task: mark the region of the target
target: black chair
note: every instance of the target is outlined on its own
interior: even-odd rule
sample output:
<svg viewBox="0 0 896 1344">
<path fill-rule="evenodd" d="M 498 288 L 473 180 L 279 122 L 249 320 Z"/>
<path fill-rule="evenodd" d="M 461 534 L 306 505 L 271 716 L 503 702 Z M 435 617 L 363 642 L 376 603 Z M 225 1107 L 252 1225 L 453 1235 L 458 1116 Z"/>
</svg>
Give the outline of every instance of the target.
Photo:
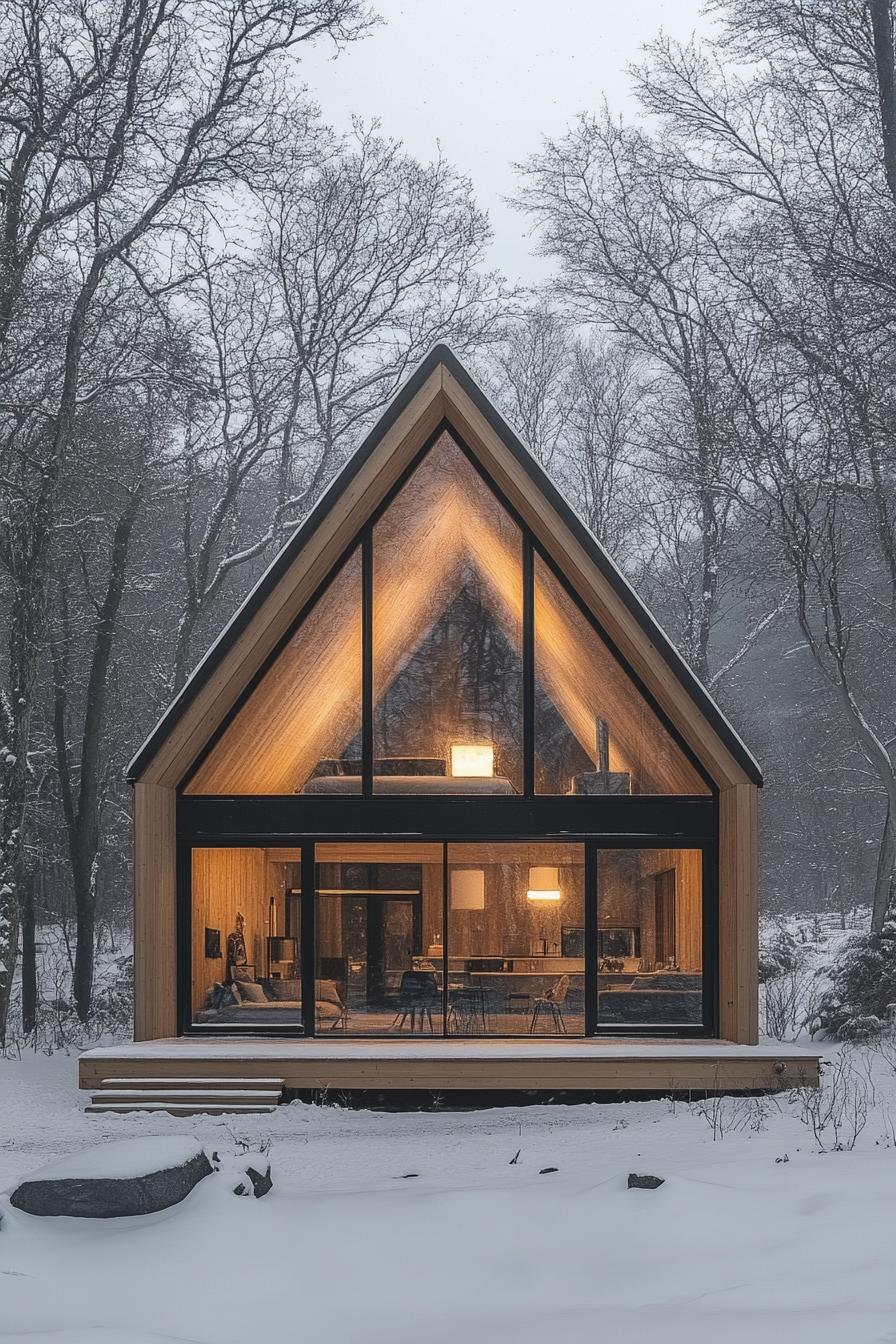
<svg viewBox="0 0 896 1344">
<path fill-rule="evenodd" d="M 441 1005 L 441 996 L 435 972 L 411 970 L 402 973 L 398 994 L 398 1010 L 390 1030 L 402 1030 L 410 1018 L 410 1031 L 423 1030 L 424 1020 L 428 1022 L 430 1033 L 434 1034 L 432 1011 L 434 1007 L 438 1010 Z"/>
<path fill-rule="evenodd" d="M 449 989 L 449 998 L 447 1031 L 461 1034 L 487 1034 L 488 1026 L 486 992 L 482 987 L 468 984 L 461 984 Z"/>
</svg>

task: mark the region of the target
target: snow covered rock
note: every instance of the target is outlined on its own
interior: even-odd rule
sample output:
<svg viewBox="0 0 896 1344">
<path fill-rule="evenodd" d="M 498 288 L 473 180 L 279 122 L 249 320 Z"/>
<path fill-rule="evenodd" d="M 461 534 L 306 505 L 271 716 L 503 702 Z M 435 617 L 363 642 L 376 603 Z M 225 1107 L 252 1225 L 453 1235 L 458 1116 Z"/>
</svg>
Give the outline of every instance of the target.
<svg viewBox="0 0 896 1344">
<path fill-rule="evenodd" d="M 267 1194 L 273 1187 L 270 1163 L 264 1169 L 260 1171 L 251 1165 L 246 1166 L 245 1176 L 234 1188 L 234 1194 L 242 1196 L 254 1195 L 255 1198 L 260 1198 Z"/>
<path fill-rule="evenodd" d="M 658 1188 L 664 1183 L 664 1179 L 653 1175 L 643 1175 L 635 1173 L 629 1173 L 627 1183 L 627 1188 L 649 1189 L 653 1190 Z"/>
<path fill-rule="evenodd" d="M 10 1195 L 11 1206 L 33 1215 L 108 1218 L 153 1213 L 182 1201 L 200 1180 L 211 1173 L 212 1167 L 201 1145 L 189 1135 L 139 1138 L 104 1144 L 71 1156 L 44 1168 L 18 1186 Z"/>
<path fill-rule="evenodd" d="M 211 1154 L 213 1170 L 222 1173 L 227 1182 L 231 1182 L 234 1195 L 261 1198 L 274 1187 L 269 1156 L 269 1144 L 265 1143 L 255 1148 L 243 1140 L 238 1140 L 236 1150 L 228 1153 L 216 1151 Z"/>
</svg>

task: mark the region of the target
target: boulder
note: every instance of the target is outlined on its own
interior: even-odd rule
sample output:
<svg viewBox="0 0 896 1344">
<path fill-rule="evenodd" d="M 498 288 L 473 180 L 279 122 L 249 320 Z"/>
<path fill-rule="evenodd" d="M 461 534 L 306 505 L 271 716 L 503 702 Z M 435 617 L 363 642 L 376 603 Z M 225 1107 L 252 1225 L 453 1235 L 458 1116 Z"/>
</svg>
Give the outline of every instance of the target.
<svg viewBox="0 0 896 1344">
<path fill-rule="evenodd" d="M 212 1167 L 200 1144 L 190 1137 L 171 1136 L 139 1138 L 104 1144 L 74 1155 L 40 1170 L 17 1187 L 10 1195 L 11 1206 L 33 1215 L 96 1218 L 124 1217 L 158 1212 L 182 1201 L 203 1178 L 211 1173 Z"/>
<path fill-rule="evenodd" d="M 654 1190 L 658 1188 L 664 1183 L 664 1179 L 653 1175 L 642 1175 L 634 1173 L 628 1174 L 627 1186 L 629 1189 L 634 1188 Z"/>
</svg>

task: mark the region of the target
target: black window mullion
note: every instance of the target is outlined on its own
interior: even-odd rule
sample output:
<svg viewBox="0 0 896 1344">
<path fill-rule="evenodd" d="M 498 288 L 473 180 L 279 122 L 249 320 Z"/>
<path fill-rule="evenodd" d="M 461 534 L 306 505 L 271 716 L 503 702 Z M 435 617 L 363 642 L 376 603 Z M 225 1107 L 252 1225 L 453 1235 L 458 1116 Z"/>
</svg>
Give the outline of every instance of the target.
<svg viewBox="0 0 896 1344">
<path fill-rule="evenodd" d="M 702 882 L 702 969 L 703 1023 L 707 1036 L 717 1036 L 719 1032 L 719 1004 L 718 977 L 720 956 L 719 943 L 717 864 L 717 853 L 715 845 L 702 844 L 701 848 Z"/>
<path fill-rule="evenodd" d="M 373 541 L 372 528 L 368 527 L 362 537 L 362 783 L 362 797 L 371 798 L 373 790 L 373 632 L 372 628 L 373 610 Z"/>
<path fill-rule="evenodd" d="M 585 896 L 584 922 L 585 958 L 584 981 L 584 1000 L 585 1036 L 594 1036 L 598 1028 L 598 978 L 597 971 L 599 882 L 597 848 L 595 842 L 586 842 L 585 847 L 585 863 L 584 874 Z"/>
<path fill-rule="evenodd" d="M 442 993 L 442 1036 L 448 1036 L 448 1029 L 449 990 L 448 983 L 449 975 L 448 971 L 449 939 L 449 873 L 448 846 L 447 842 L 443 842 L 442 881 L 442 902 L 443 916 L 442 939 L 443 950 L 442 965 L 443 980 Z"/>
<path fill-rule="evenodd" d="M 534 796 L 534 767 L 535 745 L 534 741 L 535 667 L 534 634 L 534 555 L 531 534 L 524 528 L 522 560 L 523 631 L 523 792 L 526 799 Z"/>
<path fill-rule="evenodd" d="M 316 945 L 315 941 L 316 883 L 315 845 L 309 841 L 301 845 L 301 888 L 300 907 L 301 989 L 303 1030 L 305 1036 L 314 1036 L 316 1027 Z"/>
</svg>

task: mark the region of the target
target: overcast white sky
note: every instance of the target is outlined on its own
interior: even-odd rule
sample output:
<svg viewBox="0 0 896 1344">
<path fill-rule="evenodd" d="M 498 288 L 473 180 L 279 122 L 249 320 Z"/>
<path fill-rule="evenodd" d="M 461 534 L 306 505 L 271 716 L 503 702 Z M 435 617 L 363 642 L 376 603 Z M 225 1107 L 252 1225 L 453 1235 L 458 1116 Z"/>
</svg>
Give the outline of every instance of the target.
<svg viewBox="0 0 896 1344">
<path fill-rule="evenodd" d="M 638 58 L 640 46 L 662 28 L 679 40 L 708 29 L 697 0 L 453 0 L 371 0 L 386 24 L 332 61 L 322 50 L 304 61 L 304 75 L 328 122 L 343 129 L 353 113 L 380 119 L 384 133 L 401 139 L 417 158 L 431 159 L 439 142 L 448 160 L 471 177 L 480 204 L 489 211 L 495 236 L 492 261 L 512 279 L 531 282 L 545 275 L 545 263 L 533 258 L 523 219 L 501 202 L 515 185 L 511 165 L 538 148 L 542 134 L 558 136 L 579 111 L 597 109 L 605 95 L 614 109 L 624 110 L 627 98 L 626 64 Z"/>
</svg>

